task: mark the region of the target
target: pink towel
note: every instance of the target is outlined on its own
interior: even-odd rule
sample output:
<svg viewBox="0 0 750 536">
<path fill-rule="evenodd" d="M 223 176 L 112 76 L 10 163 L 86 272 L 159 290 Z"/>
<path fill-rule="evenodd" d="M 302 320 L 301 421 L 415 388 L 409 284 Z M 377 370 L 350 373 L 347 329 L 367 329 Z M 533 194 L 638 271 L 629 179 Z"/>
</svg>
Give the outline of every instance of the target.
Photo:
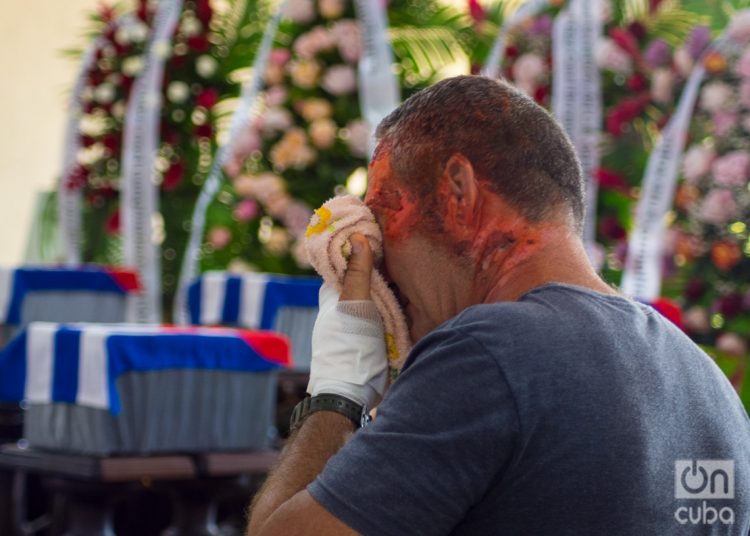
<svg viewBox="0 0 750 536">
<path fill-rule="evenodd" d="M 332 284 L 340 293 L 351 247 L 350 238 L 352 234 L 358 233 L 364 235 L 368 240 L 376 262 L 382 257 L 382 234 L 371 211 L 359 198 L 349 195 L 332 198 L 316 209 L 306 232 L 305 248 L 311 264 L 327 283 Z M 383 320 L 389 364 L 392 372 L 399 372 L 411 348 L 411 342 L 408 329 L 403 312 L 395 296 L 378 270 L 372 270 L 371 291 L 372 298 Z"/>
</svg>

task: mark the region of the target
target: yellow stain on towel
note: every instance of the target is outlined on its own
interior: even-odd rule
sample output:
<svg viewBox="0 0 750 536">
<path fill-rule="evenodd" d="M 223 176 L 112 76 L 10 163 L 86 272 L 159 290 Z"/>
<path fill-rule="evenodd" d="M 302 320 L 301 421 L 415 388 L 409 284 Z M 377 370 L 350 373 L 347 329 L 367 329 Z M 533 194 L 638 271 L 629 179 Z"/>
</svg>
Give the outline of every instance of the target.
<svg viewBox="0 0 750 536">
<path fill-rule="evenodd" d="M 394 361 L 398 359 L 399 355 L 396 345 L 394 337 L 390 333 L 386 333 L 385 336 L 386 344 L 386 348 L 389 361 Z"/>
<path fill-rule="evenodd" d="M 332 215 L 331 211 L 326 207 L 321 207 L 314 210 L 314 214 L 306 230 L 306 237 L 310 237 L 311 235 L 324 232 L 327 228 Z M 317 222 L 313 223 L 315 220 L 317 216 Z"/>
</svg>

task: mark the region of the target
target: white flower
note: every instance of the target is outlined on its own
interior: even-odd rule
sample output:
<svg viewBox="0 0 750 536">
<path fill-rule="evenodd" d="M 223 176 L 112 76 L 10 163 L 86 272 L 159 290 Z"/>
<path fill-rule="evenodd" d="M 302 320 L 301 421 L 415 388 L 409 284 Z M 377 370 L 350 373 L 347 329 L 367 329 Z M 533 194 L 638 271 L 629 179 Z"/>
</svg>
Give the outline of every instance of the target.
<svg viewBox="0 0 750 536">
<path fill-rule="evenodd" d="M 357 88 L 357 81 L 356 74 L 353 68 L 347 65 L 332 65 L 326 72 L 320 85 L 328 92 L 333 95 L 338 96 L 352 93 Z"/>
<path fill-rule="evenodd" d="M 171 46 L 169 40 L 159 40 L 152 44 L 152 50 L 154 55 L 159 58 L 164 59 L 168 58 L 171 54 Z"/>
<path fill-rule="evenodd" d="M 181 81 L 172 81 L 167 88 L 167 97 L 171 102 L 178 103 L 182 103 L 186 101 L 190 94 L 190 90 L 187 84 Z"/>
<path fill-rule="evenodd" d="M 79 129 L 82 135 L 93 137 L 99 137 L 108 129 L 107 120 L 103 117 L 91 114 L 86 114 L 81 117 Z"/>
<path fill-rule="evenodd" d="M 180 29 L 181 33 L 187 37 L 192 37 L 200 34 L 202 30 L 202 25 L 200 21 L 196 18 L 191 16 L 192 17 L 184 17 L 180 25 Z"/>
<path fill-rule="evenodd" d="M 94 100 L 101 104 L 107 104 L 113 101 L 115 94 L 114 88 L 111 84 L 107 83 L 103 83 L 94 88 Z"/>
<path fill-rule="evenodd" d="M 665 104 L 671 102 L 673 97 L 673 88 L 674 78 L 671 70 L 663 68 L 658 68 L 653 73 L 651 88 L 651 94 L 652 98 L 655 102 Z"/>
<path fill-rule="evenodd" d="M 113 117 L 117 119 L 121 119 L 125 116 L 126 108 L 127 108 L 125 104 L 121 99 L 112 105 L 111 112 Z"/>
<path fill-rule="evenodd" d="M 363 158 L 369 154 L 369 149 L 371 140 L 369 127 L 365 121 L 361 120 L 356 120 L 349 123 L 346 128 L 347 134 L 344 138 L 353 156 Z"/>
<path fill-rule="evenodd" d="M 90 166 L 102 159 L 105 155 L 106 150 L 103 144 L 99 143 L 95 143 L 87 147 L 79 149 L 77 156 L 77 162 L 85 166 Z"/>
<path fill-rule="evenodd" d="M 339 17 L 344 13 L 345 5 L 344 0 L 319 0 L 319 10 L 322 17 L 329 19 L 334 19 Z"/>
<path fill-rule="evenodd" d="M 297 23 L 303 24 L 311 22 L 315 17 L 315 10 L 312 0 L 289 0 L 284 11 L 284 16 L 290 20 Z"/>
<path fill-rule="evenodd" d="M 126 76 L 133 77 L 137 76 L 142 70 L 144 66 L 144 62 L 141 56 L 131 56 L 124 60 L 122 64 L 122 71 Z"/>
<path fill-rule="evenodd" d="M 137 43 L 143 42 L 148 37 L 149 29 L 147 25 L 140 21 L 132 23 L 127 26 L 129 35 L 131 41 Z"/>
<path fill-rule="evenodd" d="M 131 38 L 129 29 L 124 26 L 122 26 L 117 29 L 114 40 L 119 44 L 122 45 L 127 45 L 131 42 Z"/>
<path fill-rule="evenodd" d="M 198 57 L 196 61 L 196 70 L 199 75 L 203 78 L 209 78 L 215 74 L 218 68 L 218 63 L 212 56 L 204 54 Z"/>
<path fill-rule="evenodd" d="M 701 108 L 709 112 L 714 112 L 731 109 L 733 102 L 733 89 L 726 83 L 717 81 L 707 84 L 703 89 L 701 93 L 700 104 Z"/>
<path fill-rule="evenodd" d="M 733 16 L 727 30 L 729 36 L 734 40 L 741 43 L 745 43 L 750 40 L 750 11 L 744 9 Z"/>
<path fill-rule="evenodd" d="M 596 52 L 597 63 L 600 67 L 620 74 L 627 75 L 632 72 L 632 58 L 611 39 L 604 38 L 599 41 Z"/>
</svg>

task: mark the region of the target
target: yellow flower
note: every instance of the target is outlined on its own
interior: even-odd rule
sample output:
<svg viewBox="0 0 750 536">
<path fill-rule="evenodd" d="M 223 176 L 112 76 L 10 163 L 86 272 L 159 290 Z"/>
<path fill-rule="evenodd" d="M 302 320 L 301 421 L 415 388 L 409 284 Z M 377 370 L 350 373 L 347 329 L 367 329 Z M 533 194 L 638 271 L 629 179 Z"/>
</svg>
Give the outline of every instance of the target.
<svg viewBox="0 0 750 536">
<path fill-rule="evenodd" d="M 394 361 L 398 359 L 399 355 L 396 345 L 394 337 L 389 333 L 385 334 L 387 354 L 390 361 Z"/>
<path fill-rule="evenodd" d="M 320 207 L 319 209 L 315 209 L 311 222 L 308 226 L 306 232 L 306 237 L 309 237 L 314 234 L 323 233 L 327 227 L 332 215 L 330 210 L 326 207 Z M 313 222 L 317 219 L 316 223 Z"/>
</svg>

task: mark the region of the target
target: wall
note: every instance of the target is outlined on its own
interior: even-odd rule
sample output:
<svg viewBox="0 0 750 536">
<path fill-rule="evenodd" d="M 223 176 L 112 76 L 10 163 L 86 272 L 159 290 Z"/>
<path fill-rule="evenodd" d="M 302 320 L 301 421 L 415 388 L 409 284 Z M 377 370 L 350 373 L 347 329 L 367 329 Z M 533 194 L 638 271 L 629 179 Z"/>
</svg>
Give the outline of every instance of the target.
<svg viewBox="0 0 750 536">
<path fill-rule="evenodd" d="M 82 45 L 87 13 L 98 4 L 98 0 L 2 0 L 2 15 L 0 19 L 0 161 L 0 265 L 17 264 L 22 259 L 28 230 L 30 226 L 36 191 L 52 188 L 60 166 L 67 95 L 76 73 L 76 61 L 61 55 L 60 50 Z"/>
</svg>

